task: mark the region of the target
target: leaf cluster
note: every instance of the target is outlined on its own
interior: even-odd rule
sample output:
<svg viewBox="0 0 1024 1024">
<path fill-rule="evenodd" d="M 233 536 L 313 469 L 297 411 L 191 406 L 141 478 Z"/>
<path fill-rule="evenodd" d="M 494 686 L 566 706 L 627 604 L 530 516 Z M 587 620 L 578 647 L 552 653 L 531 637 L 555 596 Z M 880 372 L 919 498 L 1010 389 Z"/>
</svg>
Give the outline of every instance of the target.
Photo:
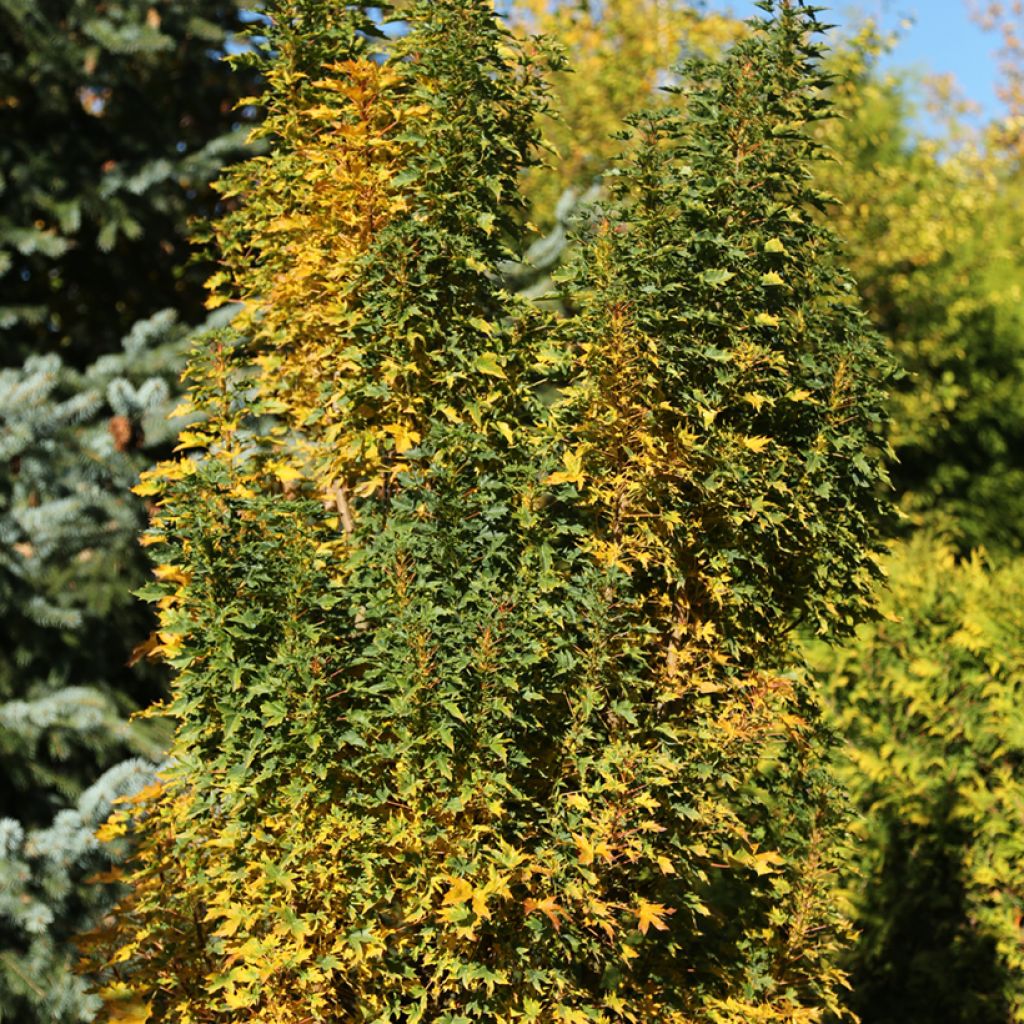
<svg viewBox="0 0 1024 1024">
<path fill-rule="evenodd" d="M 882 605 L 887 617 L 861 630 L 857 644 L 840 650 L 813 649 L 811 657 L 825 684 L 834 724 L 848 738 L 838 767 L 863 816 L 857 831 L 857 855 L 846 879 L 863 935 L 852 953 L 852 1008 L 870 1021 L 998 1021 L 1023 1019 L 1024 1001 L 1020 983 L 1024 858 L 1020 832 L 1022 727 L 1020 713 L 1022 679 L 1021 566 L 1015 562 L 994 570 L 979 557 L 959 561 L 950 542 L 922 533 L 897 549 L 887 563 L 892 582 Z"/>
</svg>

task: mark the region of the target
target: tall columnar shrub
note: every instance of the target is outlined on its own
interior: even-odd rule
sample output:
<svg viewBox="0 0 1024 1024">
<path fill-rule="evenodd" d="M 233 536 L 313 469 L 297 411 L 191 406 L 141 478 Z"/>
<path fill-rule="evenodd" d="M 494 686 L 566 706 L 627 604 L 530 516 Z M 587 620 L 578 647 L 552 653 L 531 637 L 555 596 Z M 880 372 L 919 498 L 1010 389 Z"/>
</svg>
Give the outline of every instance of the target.
<svg viewBox="0 0 1024 1024">
<path fill-rule="evenodd" d="M 629 702 L 674 758 L 676 775 L 653 765 L 645 788 L 663 794 L 664 853 L 687 865 L 687 888 L 735 899 L 730 913 L 674 917 L 672 957 L 660 965 L 663 999 L 680 999 L 698 1020 L 711 1004 L 725 1019 L 754 1020 L 767 1003 L 781 1016 L 830 1001 L 832 942 L 827 873 L 835 864 L 835 794 L 815 755 L 827 744 L 810 684 L 798 673 L 790 636 L 800 624 L 826 637 L 844 636 L 869 610 L 877 570 L 875 529 L 884 512 L 884 385 L 891 369 L 853 297 L 853 283 L 838 263 L 837 241 L 812 216 L 825 200 L 813 187 L 809 168 L 822 154 L 810 129 L 828 110 L 812 15 L 795 4 L 780 4 L 773 24 L 760 24 L 720 62 L 686 66 L 676 112 L 665 110 L 631 119 L 637 152 L 612 181 L 614 206 L 566 280 L 569 303 L 581 313 L 564 328 L 579 354 L 578 374 L 556 421 L 569 438 L 556 479 L 586 512 L 583 548 L 629 577 L 636 619 L 619 633 L 626 648 L 645 650 L 645 686 Z M 712 864 L 760 849 L 757 880 Z M 710 977 L 730 979 L 722 1004 L 712 982 L 695 998 L 687 992 L 701 976 L 692 949 Z M 660 879 L 661 903 L 682 910 L 670 879 Z M 688 833 L 686 813 L 696 805 L 703 828 Z M 746 749 L 730 748 L 734 728 L 744 731 Z M 780 722 L 788 722 L 786 743 L 770 735 Z M 766 735 L 758 745 L 757 718 L 749 708 L 759 709 Z"/>
<path fill-rule="evenodd" d="M 156 555 L 161 651 L 177 671 L 169 713 L 178 725 L 172 768 L 104 831 L 110 837 L 137 830 L 130 894 L 88 944 L 111 1019 L 425 1022 L 812 1021 L 837 1004 L 834 954 L 844 926 L 828 896 L 841 817 L 814 698 L 785 637 L 802 615 L 832 635 L 866 614 L 877 509 L 880 384 L 887 372 L 852 300 L 831 239 L 807 215 L 808 123 L 823 112 L 812 15 L 786 2 L 720 65 L 690 65 L 687 115 L 639 121 L 644 137 L 603 227 L 565 289 L 581 317 L 556 325 L 502 290 L 495 272 L 515 234 L 519 174 L 534 156 L 543 59 L 503 30 L 487 0 L 426 0 L 402 7 L 407 32 L 385 51 L 353 5 L 281 0 L 272 6 L 265 133 L 270 152 L 226 176 L 221 192 L 240 206 L 216 228 L 222 263 L 211 305 L 231 296 L 246 303 L 233 328 L 200 341 L 190 362 L 191 402 L 207 419 L 180 439 L 192 455 L 157 467 L 140 488 L 160 503 L 148 541 Z"/>
<path fill-rule="evenodd" d="M 835 726 L 847 738 L 838 764 L 862 817 L 855 833 L 857 856 L 845 880 L 856 911 L 859 938 L 849 961 L 853 986 L 848 1002 L 866 1024 L 989 1024 L 1024 1021 L 1024 928 L 1024 844 L 1020 825 L 1024 800 L 1024 732 L 1020 710 L 1024 680 L 1024 569 L 1017 560 L 992 570 L 980 557 L 960 561 L 949 543 L 923 532 L 896 549 L 888 560 L 891 585 L 884 601 L 885 618 L 861 630 L 857 643 L 837 650 L 814 649 L 811 658 L 825 683 Z"/>
</svg>

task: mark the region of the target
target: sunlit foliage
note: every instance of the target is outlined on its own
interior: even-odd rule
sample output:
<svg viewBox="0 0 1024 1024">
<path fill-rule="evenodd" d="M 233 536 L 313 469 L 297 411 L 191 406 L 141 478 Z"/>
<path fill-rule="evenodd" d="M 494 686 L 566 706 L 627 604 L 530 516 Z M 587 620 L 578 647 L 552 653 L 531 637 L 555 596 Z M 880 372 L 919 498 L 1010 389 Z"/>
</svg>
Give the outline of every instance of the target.
<svg viewBox="0 0 1024 1024">
<path fill-rule="evenodd" d="M 894 357 L 906 373 L 894 394 L 891 439 L 898 456 L 893 480 L 912 523 L 939 521 L 964 549 L 982 543 L 993 549 L 1020 549 L 1024 516 L 1024 334 L 1020 240 L 1024 226 L 1024 183 L 997 127 L 987 135 L 963 130 L 955 116 L 948 119 L 945 138 L 930 138 L 913 125 L 910 82 L 880 70 L 877 62 L 885 44 L 870 29 L 834 54 L 836 104 L 843 117 L 828 124 L 825 139 L 837 158 L 816 171 L 818 183 L 841 201 L 828 210 L 829 221 L 847 244 L 851 266 L 870 317 L 889 342 Z"/>
<path fill-rule="evenodd" d="M 525 184 L 531 219 L 542 228 L 548 228 L 556 202 L 566 189 L 584 191 L 607 170 L 623 143 L 617 136 L 624 118 L 667 96 L 658 91 L 673 80 L 672 69 L 686 56 L 697 55 L 711 56 L 740 34 L 742 24 L 719 14 L 698 10 L 697 5 L 676 0 L 605 0 L 601 4 L 582 0 L 514 0 L 509 9 L 511 24 L 522 32 L 541 33 L 556 41 L 564 50 L 569 66 L 552 77 L 552 113 L 541 125 L 550 152 L 546 153 L 547 166 L 528 175 Z"/>
<path fill-rule="evenodd" d="M 828 111 L 813 13 L 782 0 L 724 60 L 688 64 L 685 112 L 640 115 L 613 196 L 560 288 L 576 319 L 556 322 L 505 291 L 497 274 L 522 210 L 519 176 L 535 160 L 548 56 L 504 29 L 486 0 L 424 0 L 402 8 L 407 31 L 386 47 L 352 4 L 281 0 L 272 10 L 264 155 L 225 175 L 220 193 L 239 205 L 213 229 L 221 262 L 209 303 L 242 302 L 232 328 L 203 338 L 189 362 L 189 407 L 204 418 L 138 489 L 160 504 L 147 541 L 158 561 L 150 594 L 162 611 L 158 651 L 174 668 L 172 766 L 104 830 L 139 838 L 127 899 L 87 943 L 111 1020 L 328 1022 L 798 1024 L 841 1012 L 836 957 L 847 930 L 830 891 L 842 845 L 843 804 L 827 767 L 828 740 L 790 632 L 804 619 L 824 637 L 841 636 L 870 614 L 883 470 L 885 358 L 860 311 L 833 237 L 811 218 L 812 124 Z"/>
<path fill-rule="evenodd" d="M 1020 926 L 1024 900 L 1024 840 L 1021 833 L 1024 739 L 1020 710 L 1024 680 L 1024 573 L 1019 562 L 993 571 L 978 557 L 959 562 L 949 544 L 923 533 L 897 550 L 889 561 L 891 584 L 884 603 L 886 618 L 861 631 L 857 643 L 841 650 L 817 651 L 814 659 L 828 688 L 835 723 L 846 739 L 841 771 L 864 816 L 857 828 L 855 868 L 847 878 L 862 935 L 853 954 L 851 1006 L 870 1024 L 911 1021 L 922 1024 L 987 1024 L 1024 1020 L 1024 932 Z"/>
</svg>

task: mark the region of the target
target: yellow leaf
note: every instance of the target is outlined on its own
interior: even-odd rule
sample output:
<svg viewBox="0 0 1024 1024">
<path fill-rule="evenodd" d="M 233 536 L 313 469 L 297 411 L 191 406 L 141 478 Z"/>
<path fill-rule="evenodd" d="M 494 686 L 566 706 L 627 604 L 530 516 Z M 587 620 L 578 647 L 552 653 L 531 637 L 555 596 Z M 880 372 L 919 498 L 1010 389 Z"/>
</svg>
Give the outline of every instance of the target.
<svg viewBox="0 0 1024 1024">
<path fill-rule="evenodd" d="M 155 496 L 160 492 L 161 488 L 159 484 L 151 479 L 149 480 L 144 480 L 132 488 L 132 492 L 138 496 L 143 497 Z"/>
<path fill-rule="evenodd" d="M 769 286 L 783 286 L 785 283 L 784 279 L 776 271 L 771 271 L 762 275 L 761 280 L 762 284 Z"/>
<path fill-rule="evenodd" d="M 196 463 L 187 457 L 177 460 L 160 462 L 154 469 L 142 473 L 140 477 L 140 483 L 133 488 L 133 492 L 141 496 L 157 495 L 162 489 L 160 481 L 181 479 L 196 472 Z"/>
<path fill-rule="evenodd" d="M 488 893 L 484 890 L 478 890 L 473 891 L 472 900 L 472 907 L 473 911 L 480 919 L 485 920 L 490 918 L 490 912 L 487 905 Z"/>
<path fill-rule="evenodd" d="M 383 477 L 378 475 L 357 484 L 353 489 L 354 494 L 361 497 L 368 497 L 374 494 L 383 484 Z"/>
<path fill-rule="evenodd" d="M 771 443 L 771 438 L 763 436 L 749 436 L 741 439 L 741 443 L 748 449 L 757 453 L 763 452 Z"/>
<path fill-rule="evenodd" d="M 651 926 L 658 930 L 665 931 L 668 927 L 664 918 L 673 913 L 672 909 L 660 904 L 650 903 L 642 899 L 639 901 L 638 916 L 638 927 L 641 934 L 646 934 Z"/>
<path fill-rule="evenodd" d="M 760 876 L 772 873 L 785 864 L 784 858 L 776 852 L 772 851 L 756 854 L 752 859 L 753 866 L 757 875 Z"/>
<path fill-rule="evenodd" d="M 761 312 L 755 318 L 755 323 L 760 326 L 779 327 L 780 321 L 778 317 L 772 314 Z"/>
<path fill-rule="evenodd" d="M 286 484 L 298 480 L 303 479 L 303 474 L 294 467 L 285 463 L 274 463 L 273 468 L 274 476 L 281 482 Z"/>
<path fill-rule="evenodd" d="M 415 446 L 421 439 L 420 432 L 410 429 L 406 424 L 387 424 L 383 428 L 394 440 L 395 451 L 399 454 L 403 454 Z"/>
<path fill-rule="evenodd" d="M 563 455 L 563 463 L 567 469 L 549 475 L 545 482 L 552 485 L 562 483 L 570 483 L 578 486 L 582 485 L 584 478 L 582 463 L 582 454 L 578 451 L 566 451 Z"/>
<path fill-rule="evenodd" d="M 765 404 L 773 404 L 773 401 L 765 396 L 752 392 L 744 395 L 744 400 L 754 408 L 756 412 L 760 412 Z"/>
<path fill-rule="evenodd" d="M 161 631 L 158 635 L 162 642 L 154 648 L 154 654 L 158 653 L 168 660 L 172 660 L 180 654 L 183 646 L 183 638 L 179 635 Z"/>
<path fill-rule="evenodd" d="M 134 793 L 124 797 L 117 798 L 114 803 L 121 804 L 125 804 L 140 805 L 158 797 L 163 793 L 164 789 L 163 784 L 158 781 L 151 783 Z"/>
<path fill-rule="evenodd" d="M 477 358 L 474 365 L 478 371 L 484 374 L 502 379 L 507 379 L 505 372 L 500 363 L 498 355 L 492 352 L 486 352 L 480 354 Z"/>
<path fill-rule="evenodd" d="M 524 901 L 524 911 L 528 915 L 536 911 L 544 913 L 552 924 L 556 931 L 560 931 L 561 924 L 559 916 L 566 916 L 564 910 L 558 905 L 553 896 L 549 896 L 540 901 L 529 898 Z"/>
<path fill-rule="evenodd" d="M 189 582 L 189 577 L 179 567 L 172 565 L 158 565 L 152 570 L 157 580 L 186 584 Z"/>
<path fill-rule="evenodd" d="M 811 397 L 811 392 L 804 389 L 797 389 L 787 394 L 786 397 L 795 402 L 804 401 L 810 397 Z"/>
<path fill-rule="evenodd" d="M 474 327 L 489 337 L 493 335 L 495 329 L 495 325 L 479 317 L 470 317 L 467 322 Z"/>
<path fill-rule="evenodd" d="M 107 843 L 119 838 L 127 833 L 127 826 L 123 819 L 119 817 L 114 817 L 102 824 L 95 832 L 95 838 L 102 843 Z"/>
<path fill-rule="evenodd" d="M 764 248 L 764 252 L 786 254 L 787 250 L 781 240 L 777 237 L 773 237 L 766 242 Z"/>
<path fill-rule="evenodd" d="M 671 875 L 676 873 L 674 866 L 668 858 L 663 856 L 658 856 L 657 862 L 662 873 L 667 875 Z"/>
<path fill-rule="evenodd" d="M 590 842 L 584 837 L 574 835 L 573 838 L 576 844 L 578 853 L 578 859 L 581 865 L 589 865 L 593 863 L 594 859 L 594 848 Z"/>
<path fill-rule="evenodd" d="M 321 104 L 307 108 L 306 115 L 313 119 L 327 121 L 335 120 L 338 116 L 338 111 L 334 108 Z"/>
<path fill-rule="evenodd" d="M 442 902 L 443 906 L 456 905 L 466 902 L 473 897 L 473 886 L 465 878 L 453 878 L 449 889 Z"/>
<path fill-rule="evenodd" d="M 173 450 L 176 452 L 191 448 L 205 448 L 209 446 L 211 442 L 211 438 L 207 433 L 200 431 L 193 431 L 185 430 L 180 433 L 178 437 L 178 443 Z"/>
<path fill-rule="evenodd" d="M 123 982 L 115 982 L 99 990 L 99 995 L 103 999 L 108 1021 L 112 1024 L 144 1024 L 151 1017 L 151 1009 L 148 1003 L 142 1000 Z"/>
<path fill-rule="evenodd" d="M 510 445 L 514 445 L 514 438 L 512 430 L 509 424 L 504 421 L 497 421 L 495 425 L 497 429 L 509 444 Z"/>
<path fill-rule="evenodd" d="M 240 991 L 232 984 L 225 989 L 224 996 L 225 1003 L 229 1009 L 238 1009 L 250 1007 L 254 1004 L 255 1000 L 254 996 L 248 991 L 244 989 Z"/>
<path fill-rule="evenodd" d="M 145 1024 L 151 1017 L 151 1008 L 149 1004 L 141 1001 L 109 1004 L 107 1010 L 109 1024 Z"/>
</svg>

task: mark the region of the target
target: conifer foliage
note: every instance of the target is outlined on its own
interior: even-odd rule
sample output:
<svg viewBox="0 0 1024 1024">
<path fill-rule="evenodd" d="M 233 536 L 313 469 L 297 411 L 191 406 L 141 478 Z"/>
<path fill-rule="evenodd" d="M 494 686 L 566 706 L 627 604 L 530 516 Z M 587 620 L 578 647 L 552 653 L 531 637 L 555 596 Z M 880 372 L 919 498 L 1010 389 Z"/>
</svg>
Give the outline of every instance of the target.
<svg viewBox="0 0 1024 1024">
<path fill-rule="evenodd" d="M 189 455 L 158 467 L 139 488 L 160 503 L 148 541 L 159 561 L 151 594 L 161 605 L 160 650 L 177 671 L 169 712 L 178 726 L 172 768 L 104 831 L 138 833 L 130 894 L 88 944 L 111 1020 L 433 1022 L 810 1021 L 837 1004 L 833 955 L 843 927 L 826 891 L 836 855 L 840 806 L 827 770 L 815 700 L 785 637 L 802 615 L 828 636 L 868 614 L 885 367 L 836 264 L 835 244 L 808 216 L 809 124 L 823 113 L 812 12 L 786 1 L 720 64 L 690 65 L 686 114 L 638 120 L 644 139 L 624 168 L 617 197 L 564 291 L 578 318 L 556 324 L 502 289 L 496 267 L 514 254 L 518 175 L 533 159 L 547 57 L 538 42 L 517 43 L 484 0 L 424 0 L 402 7 L 407 32 L 387 47 L 355 4 L 275 0 L 266 68 L 266 154 L 226 175 L 221 193 L 240 204 L 216 229 L 221 262 L 210 304 L 241 298 L 246 308 L 231 328 L 200 341 L 190 362 L 191 403 L 206 418 L 180 438 Z"/>
<path fill-rule="evenodd" d="M 220 60 L 230 37 L 245 28 L 238 0 L 121 0 L 112 4 L 89 0 L 0 0 L 0 243 L 0 365 L 17 365 L 30 355 L 58 351 L 79 371 L 98 355 L 113 353 L 138 320 L 174 308 L 188 324 L 201 320 L 203 269 L 183 267 L 189 257 L 186 218 L 211 211 L 210 181 L 225 162 L 243 153 L 245 131 L 234 102 L 252 90 L 252 81 Z"/>
<path fill-rule="evenodd" d="M 152 627 L 152 615 L 130 595 L 146 579 L 146 559 L 136 540 L 147 519 L 145 503 L 129 493 L 141 469 L 171 449 L 176 425 L 166 422 L 191 327 L 203 319 L 203 267 L 186 267 L 189 214 L 211 211 L 209 183 L 224 163 L 244 152 L 244 113 L 234 107 L 254 83 L 221 60 L 229 37 L 243 27 L 242 5 L 231 0 L 0 0 L 0 779 L 0 1018 L 20 1024 L 64 1024 L 89 1019 L 95 1006 L 70 970 L 72 935 L 93 924 L 111 895 L 86 883 L 118 848 L 101 849 L 92 834 L 116 796 L 140 786 L 162 754 L 166 733 L 154 723 L 128 725 L 128 712 L 159 695 L 165 672 L 149 663 L 126 664 Z"/>
<path fill-rule="evenodd" d="M 151 629 L 151 615 L 131 596 L 130 587 L 145 581 L 145 557 L 136 540 L 147 519 L 144 505 L 129 492 L 141 468 L 170 446 L 176 425 L 166 420 L 185 330 L 170 309 L 135 326 L 121 353 L 104 356 L 80 374 L 66 367 L 55 353 L 28 359 L 22 368 L 0 369 L 0 773 L 5 781 L 0 801 L 0 875 L 4 895 L 0 903 L 0 1004 L 14 1021 L 60 1022 L 88 1019 L 82 982 L 70 973 L 70 936 L 95 922 L 95 911 L 109 902 L 102 892 L 83 881 L 106 863 L 92 832 L 109 812 L 113 797 L 143 783 L 152 766 L 137 759 L 160 760 L 166 736 L 157 723 L 129 725 L 127 712 L 154 699 L 160 693 L 161 674 L 145 664 L 128 665 L 132 649 Z"/>
</svg>

